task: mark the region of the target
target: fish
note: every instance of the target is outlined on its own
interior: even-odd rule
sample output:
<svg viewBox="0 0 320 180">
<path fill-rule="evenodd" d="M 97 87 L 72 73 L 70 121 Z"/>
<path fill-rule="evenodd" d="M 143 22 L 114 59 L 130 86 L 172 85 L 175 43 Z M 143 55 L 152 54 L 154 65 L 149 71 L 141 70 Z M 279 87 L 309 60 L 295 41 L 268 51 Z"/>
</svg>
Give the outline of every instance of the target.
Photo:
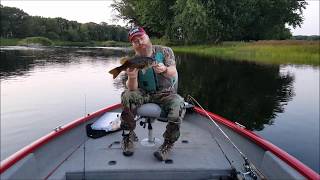
<svg viewBox="0 0 320 180">
<path fill-rule="evenodd" d="M 128 68 L 136 68 L 140 70 L 144 70 L 150 67 L 151 67 L 156 64 L 156 60 L 155 59 L 150 57 L 145 57 L 136 56 L 132 57 L 125 57 L 120 59 L 120 61 L 122 65 L 113 69 L 108 72 L 113 75 L 113 79 L 114 79 L 119 75 L 121 71 L 125 71 Z"/>
</svg>

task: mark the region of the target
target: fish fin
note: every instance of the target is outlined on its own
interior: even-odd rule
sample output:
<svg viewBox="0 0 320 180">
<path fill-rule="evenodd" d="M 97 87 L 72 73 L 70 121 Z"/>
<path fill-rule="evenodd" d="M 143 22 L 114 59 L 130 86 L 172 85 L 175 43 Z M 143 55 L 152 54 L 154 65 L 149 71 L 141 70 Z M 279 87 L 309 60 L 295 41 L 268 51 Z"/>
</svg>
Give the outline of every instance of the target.
<svg viewBox="0 0 320 180">
<path fill-rule="evenodd" d="M 113 79 L 114 79 L 119 75 L 121 71 L 119 67 L 115 68 L 109 71 L 109 73 L 113 75 Z"/>
<path fill-rule="evenodd" d="M 123 57 L 120 59 L 120 63 L 123 64 L 128 60 L 128 57 L 126 56 L 127 57 Z"/>
</svg>

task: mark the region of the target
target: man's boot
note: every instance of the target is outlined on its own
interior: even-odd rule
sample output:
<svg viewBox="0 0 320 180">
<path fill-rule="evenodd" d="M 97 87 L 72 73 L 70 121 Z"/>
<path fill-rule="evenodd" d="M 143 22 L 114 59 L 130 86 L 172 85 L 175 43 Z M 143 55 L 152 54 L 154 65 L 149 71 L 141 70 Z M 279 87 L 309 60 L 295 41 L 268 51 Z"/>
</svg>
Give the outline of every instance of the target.
<svg viewBox="0 0 320 180">
<path fill-rule="evenodd" d="M 136 141 L 136 137 L 137 138 L 134 132 L 132 131 L 130 131 L 129 134 L 124 134 L 124 131 L 122 135 L 123 137 L 121 144 L 121 147 L 123 151 L 123 155 L 128 156 L 132 156 L 134 152 L 134 141 Z"/>
<path fill-rule="evenodd" d="M 164 142 L 154 154 L 154 156 L 160 161 L 168 160 L 169 154 L 174 144 L 178 139 L 180 135 L 180 124 L 176 123 L 169 122 L 166 127 L 166 130 L 164 134 L 163 133 L 164 141 Z"/>
<path fill-rule="evenodd" d="M 129 108 L 124 108 L 123 112 L 121 114 L 121 125 L 120 125 L 123 131 L 123 135 L 122 133 L 123 138 L 121 144 L 122 149 L 123 151 L 123 155 L 128 156 L 129 156 L 133 155 L 134 151 L 134 140 L 135 142 L 137 138 L 133 130 L 134 130 L 136 126 L 136 122 L 134 120 L 134 115 L 130 110 Z"/>
<path fill-rule="evenodd" d="M 154 155 L 159 161 L 163 161 L 168 159 L 169 155 L 170 152 L 174 144 L 174 143 L 171 142 L 167 140 L 164 141 L 164 142 L 159 148 L 155 153 L 154 151 Z"/>
</svg>

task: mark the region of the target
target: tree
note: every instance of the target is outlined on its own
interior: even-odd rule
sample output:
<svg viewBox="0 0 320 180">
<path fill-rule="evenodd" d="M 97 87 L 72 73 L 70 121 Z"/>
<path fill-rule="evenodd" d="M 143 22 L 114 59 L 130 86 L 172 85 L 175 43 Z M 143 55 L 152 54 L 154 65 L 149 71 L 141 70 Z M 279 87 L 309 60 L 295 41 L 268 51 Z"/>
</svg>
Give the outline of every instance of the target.
<svg viewBox="0 0 320 180">
<path fill-rule="evenodd" d="M 208 17 L 207 12 L 204 6 L 197 0 L 178 0 L 173 8 L 175 12 L 174 24 L 173 28 L 176 32 L 176 36 L 185 43 L 189 43 L 202 42 L 207 40 L 209 29 Z M 192 17 L 194 18 L 189 18 Z"/>
<path fill-rule="evenodd" d="M 149 1 L 145 0 L 114 0 L 112 7 L 119 13 L 118 17 L 129 21 L 133 25 L 139 25 L 144 27 L 150 35 L 161 37 L 165 36 L 174 41 L 181 41 L 185 43 L 212 42 L 217 42 L 225 40 L 248 40 L 271 39 L 278 39 L 289 38 L 291 35 L 285 25 L 287 24 L 295 27 L 300 26 L 303 20 L 302 16 L 302 12 L 307 4 L 305 0 L 239 0 L 235 1 L 225 0 L 170 0 L 166 1 L 154 0 Z"/>
<path fill-rule="evenodd" d="M 28 24 L 29 15 L 23 11 L 17 8 L 8 7 L 4 7 L 1 5 L 0 4 L 1 24 L 1 37 L 7 37 L 5 38 L 15 37 L 19 37 L 17 38 L 23 37 L 27 34 L 26 30 L 29 29 Z"/>
<path fill-rule="evenodd" d="M 123 27 L 119 26 L 108 25 L 107 23 L 103 22 L 99 24 L 94 23 L 90 23 L 82 24 L 75 21 L 69 21 L 60 17 L 58 18 L 46 18 L 38 16 L 30 16 L 26 13 L 21 10 L 16 8 L 6 7 L 0 5 L 1 21 L 1 37 L 10 38 L 21 38 L 33 36 L 43 36 L 52 39 L 56 39 L 72 41 L 89 41 L 93 40 L 98 41 L 112 40 L 119 41 L 127 41 L 127 29 Z"/>
</svg>

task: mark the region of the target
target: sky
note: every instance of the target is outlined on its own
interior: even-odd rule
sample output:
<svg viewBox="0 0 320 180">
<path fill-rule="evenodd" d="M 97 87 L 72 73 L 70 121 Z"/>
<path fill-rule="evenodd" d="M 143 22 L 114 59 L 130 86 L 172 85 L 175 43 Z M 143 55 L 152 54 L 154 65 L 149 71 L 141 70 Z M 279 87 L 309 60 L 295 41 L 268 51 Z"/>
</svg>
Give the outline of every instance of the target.
<svg viewBox="0 0 320 180">
<path fill-rule="evenodd" d="M 109 24 L 117 24 L 123 26 L 125 25 L 125 22 L 121 20 L 119 21 L 114 21 L 116 12 L 112 10 L 110 6 L 113 1 L 111 0 L 76 0 L 68 1 L 58 0 L 54 1 L 48 0 L 37 1 L 27 0 L 1 0 L 1 4 L 5 6 L 16 7 L 20 9 L 32 16 L 55 17 L 61 17 L 68 20 L 72 20 L 77 21 L 81 23 L 93 22 L 98 23 L 102 22 L 106 22 Z M 319 8 L 320 0 L 307 0 L 308 4 L 303 14 L 304 18 L 304 21 L 300 29 L 298 26 L 296 29 L 289 27 L 294 35 L 320 35 L 319 24 Z"/>
</svg>

